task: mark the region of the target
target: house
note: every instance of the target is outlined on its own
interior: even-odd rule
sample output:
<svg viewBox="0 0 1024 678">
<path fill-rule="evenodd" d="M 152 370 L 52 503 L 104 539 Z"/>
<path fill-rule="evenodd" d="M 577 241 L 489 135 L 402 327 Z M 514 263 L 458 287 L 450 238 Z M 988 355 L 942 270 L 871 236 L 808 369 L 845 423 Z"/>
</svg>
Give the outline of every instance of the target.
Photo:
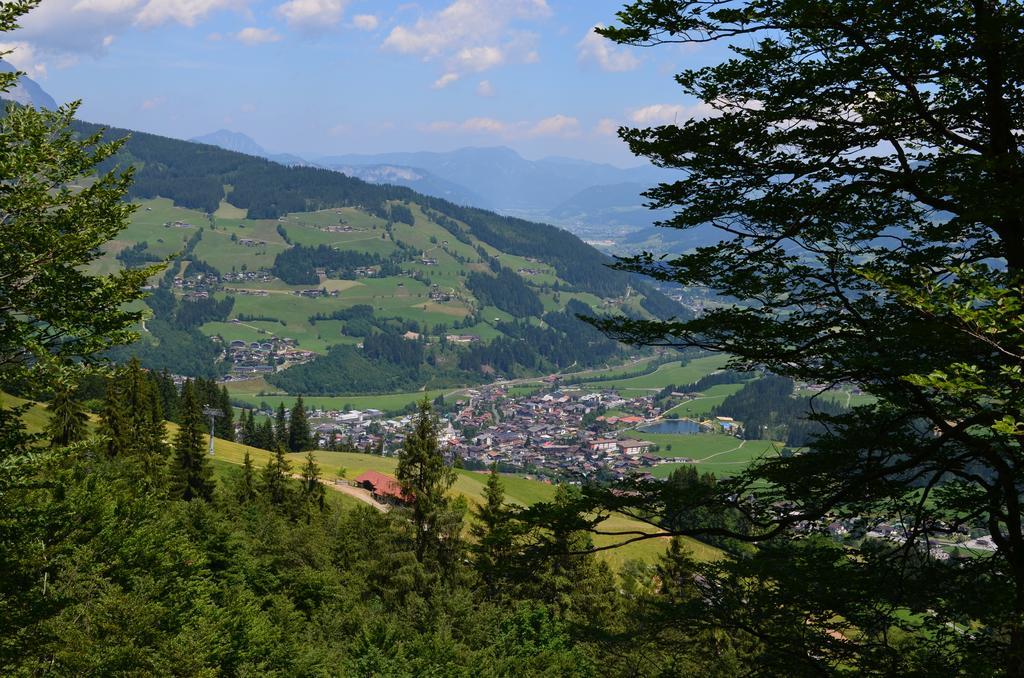
<svg viewBox="0 0 1024 678">
<path fill-rule="evenodd" d="M 476 343 L 480 341 L 480 337 L 473 335 L 446 335 L 446 341 L 451 343 L 462 344 Z"/>
<path fill-rule="evenodd" d="M 354 480 L 355 484 L 371 492 L 374 498 L 379 501 L 391 503 L 408 503 L 409 499 L 403 491 L 400 484 L 395 478 L 376 471 L 371 470 L 363 473 Z"/>
<path fill-rule="evenodd" d="M 593 452 L 610 452 L 615 450 L 618 444 L 617 441 L 608 439 L 597 438 L 590 441 L 587 446 L 587 449 Z"/>
<path fill-rule="evenodd" d="M 631 456 L 636 456 L 647 453 L 650 449 L 651 443 L 647 441 L 635 440 L 622 440 L 618 442 L 618 448 L 623 454 Z"/>
</svg>

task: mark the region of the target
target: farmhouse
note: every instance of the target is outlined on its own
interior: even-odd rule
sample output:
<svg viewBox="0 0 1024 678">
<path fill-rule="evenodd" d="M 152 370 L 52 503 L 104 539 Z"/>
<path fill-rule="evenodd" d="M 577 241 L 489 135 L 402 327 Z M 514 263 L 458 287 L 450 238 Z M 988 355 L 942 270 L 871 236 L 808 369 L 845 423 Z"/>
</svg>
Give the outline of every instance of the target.
<svg viewBox="0 0 1024 678">
<path fill-rule="evenodd" d="M 651 445 L 648 441 L 634 440 L 622 440 L 618 442 L 618 448 L 623 454 L 631 456 L 636 456 L 647 453 L 649 450 Z"/>
<path fill-rule="evenodd" d="M 401 486 L 395 478 L 373 470 L 368 470 L 355 479 L 355 484 L 370 491 L 376 500 L 391 503 L 408 503 L 408 498 L 402 490 Z"/>
</svg>

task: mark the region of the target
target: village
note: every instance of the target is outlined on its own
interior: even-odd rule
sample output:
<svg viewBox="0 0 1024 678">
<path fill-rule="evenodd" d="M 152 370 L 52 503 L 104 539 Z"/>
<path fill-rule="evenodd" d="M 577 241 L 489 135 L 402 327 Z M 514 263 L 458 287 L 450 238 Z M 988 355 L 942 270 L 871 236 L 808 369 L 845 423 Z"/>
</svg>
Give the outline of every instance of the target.
<svg viewBox="0 0 1024 678">
<path fill-rule="evenodd" d="M 553 385 L 548 390 L 518 397 L 500 384 L 465 390 L 459 397 L 440 405 L 439 436 L 449 462 L 470 469 L 483 470 L 494 466 L 503 471 L 529 474 L 540 480 L 576 483 L 630 479 L 654 479 L 651 470 L 655 465 L 693 463 L 692 457 L 658 455 L 656 445 L 636 437 L 636 429 L 659 421 L 662 415 L 649 395 L 627 399 L 610 390 L 598 391 Z M 321 449 L 348 449 L 391 457 L 401 448 L 411 415 L 386 419 L 380 410 L 307 410 Z M 693 423 L 695 431 L 728 435 L 736 430 L 735 423 L 725 417 Z M 259 412 L 267 417 L 273 414 L 269 404 Z M 603 413 L 615 410 L 621 416 L 607 416 Z"/>
</svg>

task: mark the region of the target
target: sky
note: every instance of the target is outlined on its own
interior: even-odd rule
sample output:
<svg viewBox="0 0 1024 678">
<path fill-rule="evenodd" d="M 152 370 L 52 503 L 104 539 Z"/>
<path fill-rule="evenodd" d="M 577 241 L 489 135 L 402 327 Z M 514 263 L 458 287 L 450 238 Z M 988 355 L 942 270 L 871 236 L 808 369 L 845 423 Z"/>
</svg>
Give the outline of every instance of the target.
<svg viewBox="0 0 1024 678">
<path fill-rule="evenodd" d="M 58 102 L 82 99 L 81 119 L 180 138 L 199 136 L 222 128 L 247 134 L 271 152 L 291 152 L 310 157 L 333 154 L 456 149 L 465 146 L 509 146 L 529 158 L 559 155 L 627 166 L 639 164 L 615 134 L 619 125 L 648 126 L 702 114 L 706 107 L 684 96 L 672 78 L 677 71 L 702 65 L 714 57 L 713 48 L 670 45 L 653 48 L 620 47 L 593 33 L 594 25 L 613 23 L 622 0 L 450 0 L 411 2 L 375 0 L 43 0 L 12 34 L 0 35 L 0 49 L 14 50 L 5 58 L 39 82 Z"/>
</svg>

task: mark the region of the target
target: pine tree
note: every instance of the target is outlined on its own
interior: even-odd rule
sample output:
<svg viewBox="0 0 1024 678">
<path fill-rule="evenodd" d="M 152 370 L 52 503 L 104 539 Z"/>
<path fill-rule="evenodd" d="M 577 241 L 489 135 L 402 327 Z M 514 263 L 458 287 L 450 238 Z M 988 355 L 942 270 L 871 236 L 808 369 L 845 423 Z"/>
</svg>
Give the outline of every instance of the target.
<svg viewBox="0 0 1024 678">
<path fill-rule="evenodd" d="M 66 446 L 84 439 L 88 432 L 88 417 L 82 405 L 74 396 L 74 387 L 61 382 L 55 389 L 53 398 L 47 406 L 50 417 L 47 428 L 47 435 L 52 445 L 56 447 Z"/>
<path fill-rule="evenodd" d="M 242 469 L 242 473 L 236 484 L 235 491 L 235 496 L 238 503 L 243 504 L 253 501 L 258 495 L 258 491 L 256 483 L 254 467 L 250 453 L 247 449 L 244 454 Z"/>
<path fill-rule="evenodd" d="M 289 435 L 287 427 L 287 413 L 283 402 L 280 402 L 277 410 L 274 423 L 274 436 L 275 446 L 288 447 L 289 439 Z"/>
<path fill-rule="evenodd" d="M 218 417 L 216 421 L 217 437 L 230 441 L 235 441 L 234 413 L 226 386 L 222 386 L 219 392 L 219 397 L 216 406 L 222 411 L 222 416 Z"/>
<path fill-rule="evenodd" d="M 315 505 L 321 512 L 325 509 L 325 503 L 326 489 L 321 481 L 321 472 L 315 456 L 312 450 L 307 452 L 305 459 L 306 461 L 302 469 L 302 498 L 307 506 Z"/>
<path fill-rule="evenodd" d="M 314 443 L 301 394 L 297 400 L 291 411 L 288 432 L 288 448 L 293 452 L 299 452 L 310 449 L 314 447 Z"/>
<path fill-rule="evenodd" d="M 259 424 L 257 428 L 257 438 L 258 442 L 257 446 L 262 449 L 270 451 L 274 449 L 277 445 L 274 429 L 269 417 Z"/>
<path fill-rule="evenodd" d="M 252 409 L 243 410 L 242 417 L 242 442 L 247 445 L 254 446 L 258 446 L 256 442 L 256 425 Z"/>
<path fill-rule="evenodd" d="M 514 538 L 511 524 L 509 508 L 504 504 L 505 496 L 504 487 L 496 468 L 493 464 L 485 488 L 484 503 L 475 510 L 475 522 L 470 529 L 475 541 L 472 549 L 476 557 L 476 568 L 492 596 L 497 592 L 499 582 L 505 578 L 510 564 L 509 559 L 513 552 Z"/>
<path fill-rule="evenodd" d="M 441 534 L 440 529 L 445 513 L 450 507 L 445 494 L 455 481 L 456 477 L 454 470 L 446 466 L 438 444 L 437 425 L 429 400 L 425 398 L 419 405 L 418 414 L 407 436 L 398 460 L 396 475 L 404 493 L 411 502 L 411 521 L 415 531 L 415 552 L 417 560 L 423 563 L 429 549 L 438 549 Z"/>
<path fill-rule="evenodd" d="M 101 421 L 100 432 L 106 439 L 104 446 L 105 451 L 108 457 L 113 458 L 124 456 L 130 447 L 129 423 L 126 417 L 126 409 L 124 396 L 114 379 L 107 380 L 105 397 L 101 414 Z"/>
<path fill-rule="evenodd" d="M 286 457 L 283 447 L 278 446 L 262 472 L 262 492 L 271 504 L 279 507 L 288 506 L 291 494 L 288 482 L 290 478 L 291 466 Z"/>
<path fill-rule="evenodd" d="M 174 453 L 171 474 L 170 495 L 188 501 L 195 499 L 211 500 L 214 488 L 213 472 L 204 450 L 203 417 L 191 381 L 186 381 L 182 390 L 181 405 L 182 421 L 174 440 Z"/>
</svg>

